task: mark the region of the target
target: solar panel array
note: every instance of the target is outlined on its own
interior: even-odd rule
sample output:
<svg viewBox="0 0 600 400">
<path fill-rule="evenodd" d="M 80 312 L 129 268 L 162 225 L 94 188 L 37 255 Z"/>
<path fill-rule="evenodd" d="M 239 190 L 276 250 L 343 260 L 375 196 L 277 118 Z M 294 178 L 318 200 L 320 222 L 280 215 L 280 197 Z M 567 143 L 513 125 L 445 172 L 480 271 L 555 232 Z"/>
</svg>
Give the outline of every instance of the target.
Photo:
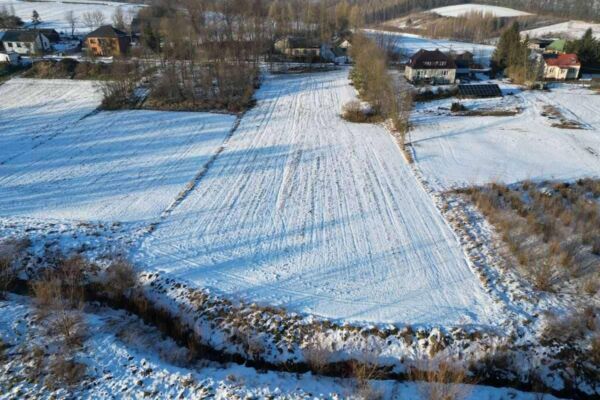
<svg viewBox="0 0 600 400">
<path fill-rule="evenodd" d="M 471 84 L 467 85 L 458 85 L 458 93 L 459 97 L 468 98 L 475 98 L 498 97 L 502 97 L 502 93 L 499 86 L 496 84 Z"/>
</svg>

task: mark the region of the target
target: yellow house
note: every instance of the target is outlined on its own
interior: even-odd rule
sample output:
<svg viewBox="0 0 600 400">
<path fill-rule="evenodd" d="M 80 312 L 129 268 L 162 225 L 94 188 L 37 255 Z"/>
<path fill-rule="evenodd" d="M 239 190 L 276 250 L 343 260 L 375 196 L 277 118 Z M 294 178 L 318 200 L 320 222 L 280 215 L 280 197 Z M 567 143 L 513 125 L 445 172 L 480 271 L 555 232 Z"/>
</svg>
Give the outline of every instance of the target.
<svg viewBox="0 0 600 400">
<path fill-rule="evenodd" d="M 130 36 L 126 33 L 115 28 L 109 25 L 105 25 L 86 35 L 85 44 L 90 54 L 96 56 L 119 56 L 124 54 L 128 51 L 130 43 Z"/>
</svg>

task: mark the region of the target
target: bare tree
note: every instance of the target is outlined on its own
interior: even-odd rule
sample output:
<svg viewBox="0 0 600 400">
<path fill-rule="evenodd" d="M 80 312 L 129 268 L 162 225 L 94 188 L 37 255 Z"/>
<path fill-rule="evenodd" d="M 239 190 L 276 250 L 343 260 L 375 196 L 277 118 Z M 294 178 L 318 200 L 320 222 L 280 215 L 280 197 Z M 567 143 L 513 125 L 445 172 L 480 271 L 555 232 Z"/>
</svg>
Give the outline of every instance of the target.
<svg viewBox="0 0 600 400">
<path fill-rule="evenodd" d="M 113 25 L 115 28 L 123 31 L 127 28 L 126 27 L 125 15 L 121 7 L 117 7 L 112 17 Z"/>
<path fill-rule="evenodd" d="M 41 18 L 39 14 L 36 10 L 33 10 L 32 17 L 32 21 L 33 25 L 37 25 L 41 23 Z"/>
<path fill-rule="evenodd" d="M 74 34 L 76 25 L 79 19 L 75 16 L 74 11 L 70 10 L 65 13 L 65 19 L 69 25 L 71 30 L 71 35 L 73 38 Z"/>
<path fill-rule="evenodd" d="M 101 11 L 97 10 L 83 13 L 82 16 L 84 25 L 91 30 L 93 30 L 103 25 L 105 21 L 105 16 Z"/>
</svg>

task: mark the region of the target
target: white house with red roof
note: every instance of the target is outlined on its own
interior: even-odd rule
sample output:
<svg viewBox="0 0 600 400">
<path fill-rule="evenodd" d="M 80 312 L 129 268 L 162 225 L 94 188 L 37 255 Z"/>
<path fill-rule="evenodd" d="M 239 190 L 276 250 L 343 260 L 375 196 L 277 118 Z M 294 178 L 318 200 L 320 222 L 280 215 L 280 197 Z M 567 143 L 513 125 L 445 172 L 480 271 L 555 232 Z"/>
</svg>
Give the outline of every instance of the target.
<svg viewBox="0 0 600 400">
<path fill-rule="evenodd" d="M 544 78 L 551 80 L 567 80 L 578 79 L 581 67 L 581 64 L 576 54 L 549 54 L 544 56 Z"/>
</svg>

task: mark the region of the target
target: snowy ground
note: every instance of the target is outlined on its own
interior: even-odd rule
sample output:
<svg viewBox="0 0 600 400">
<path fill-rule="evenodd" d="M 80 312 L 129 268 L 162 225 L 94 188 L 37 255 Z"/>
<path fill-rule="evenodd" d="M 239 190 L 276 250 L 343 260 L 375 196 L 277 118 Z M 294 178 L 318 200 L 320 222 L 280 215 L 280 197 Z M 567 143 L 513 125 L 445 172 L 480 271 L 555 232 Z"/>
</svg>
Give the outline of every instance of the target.
<svg viewBox="0 0 600 400">
<path fill-rule="evenodd" d="M 494 117 L 450 116 L 448 110 L 454 99 L 418 104 L 413 115 L 414 130 L 410 133 L 416 156 L 416 164 L 434 189 L 443 190 L 453 187 L 487 183 L 495 180 L 508 183 L 529 179 L 537 180 L 548 179 L 574 179 L 587 176 L 600 177 L 600 96 L 588 89 L 575 85 L 557 85 L 551 92 L 535 91 L 522 92 L 499 99 L 462 101 L 469 108 L 522 108 L 523 112 L 513 117 Z M 579 122 L 583 129 L 563 129 L 550 126 L 557 121 L 541 115 L 547 105 L 556 107 L 565 117 Z"/>
<path fill-rule="evenodd" d="M 99 103 L 101 95 L 92 83 L 81 81 L 27 80 L 17 79 L 0 86 L 0 122 L 0 215 L 5 217 L 22 216 L 53 219 L 133 222 L 155 220 L 171 204 L 204 164 L 213 156 L 231 130 L 235 117 L 217 114 L 134 111 L 92 113 Z"/>
<path fill-rule="evenodd" d="M 112 17 L 118 7 L 121 7 L 126 16 L 132 16 L 142 6 L 138 5 L 99 0 L 51 0 L 37 1 L 15 0 L 0 0 L 0 10 L 4 7 L 10 10 L 14 8 L 16 15 L 20 17 L 26 24 L 31 23 L 32 12 L 35 10 L 39 13 L 42 22 L 38 27 L 55 29 L 60 32 L 71 34 L 71 28 L 65 17 L 67 12 L 72 11 L 77 19 L 76 28 L 76 33 L 83 34 L 90 31 L 90 28 L 85 26 L 82 16 L 85 12 L 93 12 L 98 11 L 102 12 L 105 18 L 105 23 L 110 23 Z"/>
<path fill-rule="evenodd" d="M 358 399 L 356 385 L 352 380 L 320 377 L 309 374 L 295 374 L 272 372 L 259 372 L 253 369 L 233 364 L 226 365 L 202 361 L 190 364 L 186 361 L 187 351 L 142 322 L 126 313 L 99 308 L 87 308 L 85 316 L 87 334 L 82 349 L 76 353 L 76 360 L 86 365 L 86 375 L 81 383 L 71 388 L 48 389 L 41 384 L 39 377 L 32 379 L 25 369 L 26 365 L 35 368 L 30 356 L 33 346 L 45 343 L 40 326 L 34 319 L 30 303 L 24 298 L 13 296 L 7 301 L 0 301 L 0 340 L 4 345 L 5 362 L 0 363 L 0 400 L 27 397 L 36 398 L 88 398 L 101 399 L 126 398 L 162 398 L 166 399 L 201 398 L 229 399 L 234 398 L 275 399 Z M 424 384 L 383 381 L 372 381 L 369 386 L 384 399 L 416 400 L 426 398 L 428 387 Z M 540 395 L 525 393 L 510 389 L 502 389 L 480 386 L 461 385 L 457 392 L 465 395 L 465 400 L 536 400 Z M 53 356 L 47 354 L 43 362 L 50 362 Z M 544 395 L 544 399 L 553 400 L 554 396 Z"/>
<path fill-rule="evenodd" d="M 600 39 L 600 24 L 589 23 L 582 21 L 569 21 L 565 22 L 525 31 L 522 32 L 522 35 L 528 35 L 533 38 L 537 37 L 552 36 L 558 36 L 573 39 L 577 39 L 583 36 L 587 29 L 592 28 L 595 37 Z"/>
<path fill-rule="evenodd" d="M 492 46 L 463 42 L 441 39 L 432 39 L 413 34 L 400 33 L 374 30 L 365 30 L 368 34 L 373 36 L 380 35 L 384 35 L 385 40 L 392 40 L 398 52 L 399 52 L 408 58 L 421 49 L 430 50 L 434 50 L 438 49 L 444 52 L 461 52 L 468 51 L 474 54 L 475 61 L 484 65 L 489 65 L 493 53 L 496 47 Z"/>
<path fill-rule="evenodd" d="M 457 17 L 472 12 L 492 13 L 495 17 L 514 17 L 530 15 L 529 13 L 509 8 L 488 5 L 474 4 L 460 4 L 462 5 L 457 5 L 442 7 L 430 10 L 429 12 L 435 13 L 442 16 L 453 17 Z"/>
<path fill-rule="evenodd" d="M 339 115 L 342 104 L 354 97 L 354 90 L 347 79 L 348 69 L 328 73 L 268 77 L 258 93 L 258 106 L 245 115 L 240 126 L 198 186 L 143 244 L 141 261 L 153 268 L 204 287 L 215 288 L 237 297 L 280 305 L 292 310 L 313 313 L 331 318 L 359 321 L 458 324 L 491 324 L 497 317 L 497 311 L 467 263 L 455 237 L 435 207 L 430 197 L 420 186 L 389 133 L 382 126 L 345 123 Z"/>
</svg>

